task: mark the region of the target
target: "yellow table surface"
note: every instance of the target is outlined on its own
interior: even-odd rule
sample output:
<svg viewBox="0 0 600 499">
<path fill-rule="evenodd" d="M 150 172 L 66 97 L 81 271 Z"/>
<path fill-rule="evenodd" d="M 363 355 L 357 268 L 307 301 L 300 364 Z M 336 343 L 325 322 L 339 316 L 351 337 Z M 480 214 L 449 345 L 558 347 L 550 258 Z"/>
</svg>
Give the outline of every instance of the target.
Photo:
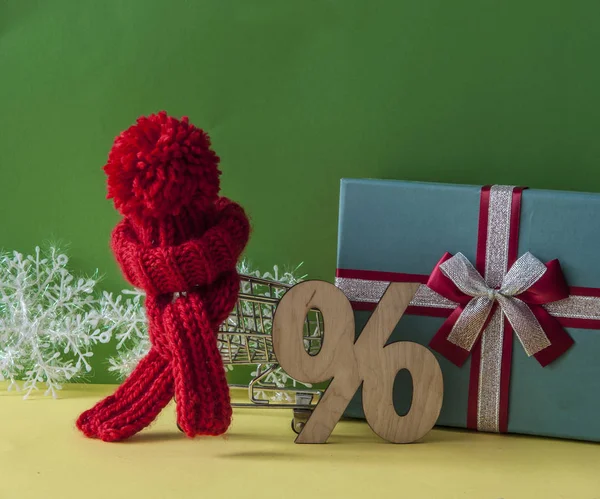
<svg viewBox="0 0 600 499">
<path fill-rule="evenodd" d="M 363 421 L 340 422 L 327 445 L 296 445 L 290 428 L 291 410 L 240 409 L 235 411 L 234 423 L 226 437 L 186 439 L 177 429 L 172 404 L 151 427 L 124 443 L 108 443 L 84 438 L 75 428 L 74 421 L 80 412 L 114 389 L 111 385 L 73 385 L 65 387 L 58 400 L 37 396 L 24 402 L 20 394 L 9 392 L 0 383 L 0 499 L 27 498 L 174 498 L 358 498 L 462 498 L 495 499 L 537 498 L 600 499 L 600 445 L 596 444 L 517 436 L 476 434 L 471 432 L 437 429 L 430 432 L 420 444 L 394 445 L 381 441 Z"/>
</svg>

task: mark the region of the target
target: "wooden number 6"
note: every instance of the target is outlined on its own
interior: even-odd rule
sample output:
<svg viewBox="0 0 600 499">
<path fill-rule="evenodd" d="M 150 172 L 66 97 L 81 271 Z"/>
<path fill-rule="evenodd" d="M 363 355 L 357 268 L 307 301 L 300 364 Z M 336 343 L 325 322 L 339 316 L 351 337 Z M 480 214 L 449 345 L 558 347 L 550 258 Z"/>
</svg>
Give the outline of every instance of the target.
<svg viewBox="0 0 600 499">
<path fill-rule="evenodd" d="M 292 377 L 302 382 L 313 383 L 332 381 L 296 440 L 297 443 L 325 443 L 358 388 L 363 383 L 363 404 L 366 420 L 376 434 L 393 443 L 408 443 L 420 439 L 435 425 L 442 405 L 443 381 L 440 367 L 432 353 L 423 346 L 409 342 L 398 342 L 384 346 L 416 291 L 418 284 L 406 283 L 391 283 L 356 342 L 354 316 L 350 303 L 343 292 L 330 283 L 319 281 L 306 281 L 295 286 L 285 294 L 276 310 L 273 326 L 273 342 L 275 354 L 281 367 Z M 309 355 L 304 348 L 303 331 L 306 316 L 310 309 L 320 309 L 324 323 L 324 335 L 321 351 L 315 356 Z M 405 416 L 398 416 L 393 404 L 393 387 L 396 374 L 403 369 L 409 370 L 413 383 L 413 395 L 410 410 Z"/>
</svg>

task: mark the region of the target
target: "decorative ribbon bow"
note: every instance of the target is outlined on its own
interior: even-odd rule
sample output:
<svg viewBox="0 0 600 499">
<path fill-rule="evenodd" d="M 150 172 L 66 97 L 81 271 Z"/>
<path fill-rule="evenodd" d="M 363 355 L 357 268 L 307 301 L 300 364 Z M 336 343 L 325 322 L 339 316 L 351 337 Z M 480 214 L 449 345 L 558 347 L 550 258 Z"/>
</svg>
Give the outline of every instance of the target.
<svg viewBox="0 0 600 499">
<path fill-rule="evenodd" d="M 462 253 L 453 255 L 446 253 L 436 266 L 428 281 L 427 286 L 444 297 L 459 304 L 432 340 L 431 346 L 459 367 L 464 363 L 495 312 L 502 313 L 509 322 L 528 356 L 535 356 L 542 366 L 549 364 L 564 352 L 564 337 L 568 336 L 556 319 L 551 316 L 542 305 L 567 298 L 569 293 L 558 259 L 544 264 L 529 252 L 518 259 L 505 275 L 499 289 L 491 288 L 479 273 Z"/>
</svg>

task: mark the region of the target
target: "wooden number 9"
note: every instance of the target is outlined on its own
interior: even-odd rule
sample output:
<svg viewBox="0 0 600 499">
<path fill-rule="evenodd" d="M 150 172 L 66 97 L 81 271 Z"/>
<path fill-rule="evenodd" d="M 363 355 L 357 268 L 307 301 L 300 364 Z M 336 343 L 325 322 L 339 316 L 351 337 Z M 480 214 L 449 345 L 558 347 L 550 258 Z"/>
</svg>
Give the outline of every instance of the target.
<svg viewBox="0 0 600 499">
<path fill-rule="evenodd" d="M 313 383 L 332 381 L 297 438 L 296 443 L 325 443 L 354 395 L 363 382 L 363 406 L 366 420 L 376 434 L 393 443 L 408 443 L 420 439 L 435 425 L 442 405 L 443 383 L 440 367 L 432 353 L 423 346 L 409 342 L 397 342 L 384 346 L 387 340 L 406 309 L 419 284 L 391 283 L 356 342 L 354 316 L 350 303 L 343 292 L 330 283 L 319 281 L 306 281 L 295 286 L 285 294 L 276 310 L 273 326 L 273 341 L 275 354 L 281 367 L 292 377 L 302 382 Z M 322 348 L 316 356 L 309 355 L 304 348 L 303 331 L 306 316 L 310 309 L 320 309 L 324 323 L 324 334 Z M 410 410 L 405 416 L 398 415 L 393 405 L 393 387 L 396 375 L 402 369 L 409 370 L 413 383 L 413 395 Z"/>
</svg>

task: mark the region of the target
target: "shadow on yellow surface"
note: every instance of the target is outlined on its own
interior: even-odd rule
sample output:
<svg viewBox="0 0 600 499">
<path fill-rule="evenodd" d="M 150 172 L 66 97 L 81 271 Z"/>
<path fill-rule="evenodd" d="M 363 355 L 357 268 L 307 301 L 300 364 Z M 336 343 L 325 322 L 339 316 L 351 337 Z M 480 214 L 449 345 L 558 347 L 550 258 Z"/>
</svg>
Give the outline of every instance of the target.
<svg viewBox="0 0 600 499">
<path fill-rule="evenodd" d="M 338 424 L 327 445 L 296 445 L 290 426 L 292 410 L 236 409 L 232 426 L 227 436 L 187 439 L 176 427 L 174 405 L 168 406 L 152 426 L 126 442 L 110 444 L 84 438 L 75 427 L 74 422 L 80 412 L 114 390 L 113 386 L 89 385 L 70 385 L 61 392 L 58 400 L 36 396 L 24 402 L 18 393 L 7 393 L 0 383 L 0 499 L 27 498 L 171 498 L 175 499 L 203 497 L 218 498 L 358 498 L 365 497 L 514 499 L 519 498 L 600 499 L 600 446 L 595 444 L 526 437 L 478 434 L 466 431 L 435 429 L 418 444 L 396 445 L 381 441 L 363 421 L 343 421 Z"/>
</svg>

